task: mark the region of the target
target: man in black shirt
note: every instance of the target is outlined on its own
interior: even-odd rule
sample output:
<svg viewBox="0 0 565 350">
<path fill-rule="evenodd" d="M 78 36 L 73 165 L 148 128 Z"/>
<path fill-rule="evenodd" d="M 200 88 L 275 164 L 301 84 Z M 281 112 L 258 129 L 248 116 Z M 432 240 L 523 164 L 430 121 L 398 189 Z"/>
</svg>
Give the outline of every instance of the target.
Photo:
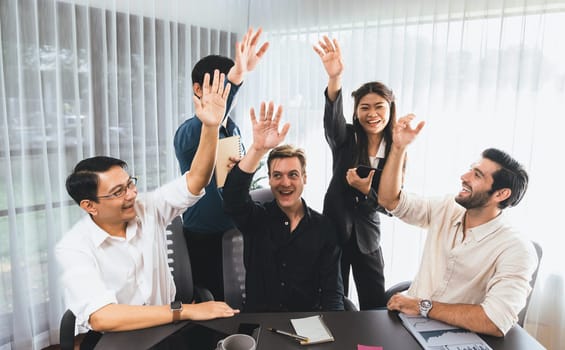
<svg viewBox="0 0 565 350">
<path fill-rule="evenodd" d="M 224 209 L 233 219 L 244 236 L 244 260 L 246 268 L 246 304 L 243 311 L 254 312 L 286 311 L 343 310 L 343 285 L 340 272 L 340 251 L 334 229 L 327 218 L 308 207 L 301 197 L 306 179 L 304 150 L 288 145 L 276 147 L 269 154 L 268 161 L 269 183 L 275 199 L 267 204 L 254 203 L 249 195 L 249 186 L 262 157 L 271 149 L 283 141 L 289 128 L 289 124 L 285 124 L 279 133 L 279 124 L 282 113 L 282 106 L 275 113 L 272 101 L 267 107 L 264 102 L 261 106 L 259 121 L 255 116 L 255 111 L 251 109 L 251 118 L 253 126 L 253 143 L 245 156 L 229 173 L 224 188 Z"/>
</svg>

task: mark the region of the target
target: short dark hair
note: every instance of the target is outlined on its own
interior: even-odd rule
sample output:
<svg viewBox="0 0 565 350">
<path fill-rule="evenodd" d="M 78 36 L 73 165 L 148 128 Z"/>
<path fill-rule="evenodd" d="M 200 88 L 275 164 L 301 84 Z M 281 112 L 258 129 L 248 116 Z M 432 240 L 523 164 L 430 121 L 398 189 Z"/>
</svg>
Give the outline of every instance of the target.
<svg viewBox="0 0 565 350">
<path fill-rule="evenodd" d="M 297 157 L 300 162 L 301 166 L 302 175 L 306 174 L 306 156 L 304 151 L 302 148 L 298 148 L 288 144 L 278 146 L 271 150 L 268 156 L 267 164 L 269 177 L 271 173 L 271 164 L 272 160 L 280 158 L 290 158 Z"/>
<path fill-rule="evenodd" d="M 511 189 L 511 195 L 505 200 L 499 203 L 499 208 L 502 209 L 515 206 L 521 201 L 527 189 L 529 178 L 526 171 L 522 165 L 508 154 L 503 151 L 494 148 L 490 148 L 482 151 L 482 157 L 490 160 L 500 165 L 501 168 L 492 174 L 493 180 L 493 184 L 491 190 L 488 192 L 491 194 L 500 189 L 507 188 Z"/>
<path fill-rule="evenodd" d="M 72 173 L 66 178 L 66 188 L 68 193 L 75 202 L 80 205 L 80 201 L 87 199 L 98 203 L 97 189 L 98 191 L 99 178 L 98 173 L 107 172 L 111 167 L 118 166 L 123 169 L 127 169 L 127 163 L 122 160 L 110 157 L 102 156 L 95 156 L 81 161 L 76 165 Z"/>
<path fill-rule="evenodd" d="M 214 70 L 218 69 L 222 73 L 227 75 L 229 71 L 234 64 L 234 61 L 227 57 L 218 55 L 208 55 L 198 61 L 195 65 L 192 70 L 192 83 L 198 83 L 201 85 L 203 85 L 204 74 L 208 73 L 212 76 Z"/>
</svg>

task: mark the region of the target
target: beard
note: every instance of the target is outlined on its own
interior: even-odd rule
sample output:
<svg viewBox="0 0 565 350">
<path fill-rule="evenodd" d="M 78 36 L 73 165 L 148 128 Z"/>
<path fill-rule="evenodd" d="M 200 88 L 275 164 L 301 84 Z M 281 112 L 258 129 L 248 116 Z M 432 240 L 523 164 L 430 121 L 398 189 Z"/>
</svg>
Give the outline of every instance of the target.
<svg viewBox="0 0 565 350">
<path fill-rule="evenodd" d="M 482 192 L 474 193 L 467 197 L 460 196 L 460 195 L 456 196 L 455 201 L 469 211 L 469 209 L 479 208 L 485 206 L 490 198 L 491 194 L 487 191 Z"/>
</svg>

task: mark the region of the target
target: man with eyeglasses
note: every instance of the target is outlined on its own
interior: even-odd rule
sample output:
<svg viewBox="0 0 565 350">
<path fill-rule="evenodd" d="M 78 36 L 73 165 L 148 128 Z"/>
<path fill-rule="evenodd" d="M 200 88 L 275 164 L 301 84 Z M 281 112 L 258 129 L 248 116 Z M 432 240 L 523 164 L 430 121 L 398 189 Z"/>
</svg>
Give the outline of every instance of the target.
<svg viewBox="0 0 565 350">
<path fill-rule="evenodd" d="M 136 187 L 137 179 L 129 175 L 125 161 L 109 157 L 99 156 L 86 159 L 78 163 L 66 182 L 67 192 L 83 210 L 89 214 L 76 223 L 57 245 L 55 253 L 62 270 L 62 283 L 67 306 L 76 316 L 79 331 L 121 331 L 145 328 L 172 322 L 178 319 L 204 320 L 219 317 L 229 317 L 238 312 L 222 302 L 209 302 L 179 305 L 174 300 L 176 289 L 167 263 L 166 228 L 168 223 L 198 201 L 205 193 L 204 188 L 210 180 L 215 159 L 218 139 L 218 128 L 224 113 L 230 85 L 224 84 L 225 76 L 216 70 L 211 84 L 209 74 L 205 78 L 202 97 L 194 99 L 196 114 L 202 122 L 201 138 L 192 168 L 181 177 L 151 192 L 139 194 Z"/>
</svg>

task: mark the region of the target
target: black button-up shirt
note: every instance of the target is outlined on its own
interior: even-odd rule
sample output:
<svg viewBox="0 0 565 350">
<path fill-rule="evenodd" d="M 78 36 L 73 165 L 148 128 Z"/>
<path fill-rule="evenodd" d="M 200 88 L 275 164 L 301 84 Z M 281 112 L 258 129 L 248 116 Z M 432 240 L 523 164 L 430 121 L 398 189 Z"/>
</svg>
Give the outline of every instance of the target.
<svg viewBox="0 0 565 350">
<path fill-rule="evenodd" d="M 226 213 L 231 216 L 244 236 L 244 259 L 246 270 L 246 300 L 245 311 L 252 312 L 285 311 L 343 310 L 343 285 L 340 272 L 340 261 L 341 251 L 338 245 L 335 230 L 328 219 L 319 213 L 307 207 L 303 200 L 305 214 L 293 232 L 290 231 L 290 220 L 278 206 L 276 201 L 263 204 L 253 202 L 249 194 L 249 188 L 253 175 L 245 173 L 236 166 L 229 172 L 224 188 L 224 208 Z"/>
</svg>

